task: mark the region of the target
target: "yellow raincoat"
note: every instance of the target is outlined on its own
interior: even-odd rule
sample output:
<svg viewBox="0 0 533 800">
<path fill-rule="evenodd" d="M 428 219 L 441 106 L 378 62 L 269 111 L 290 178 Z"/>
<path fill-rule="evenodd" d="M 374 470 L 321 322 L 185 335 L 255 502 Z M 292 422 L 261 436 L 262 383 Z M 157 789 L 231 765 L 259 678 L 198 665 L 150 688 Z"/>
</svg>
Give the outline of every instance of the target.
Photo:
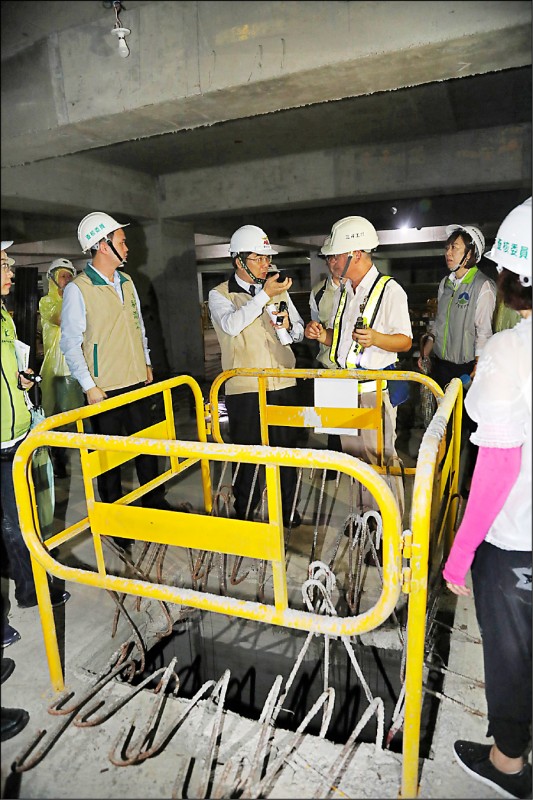
<svg viewBox="0 0 533 800">
<path fill-rule="evenodd" d="M 79 407 L 84 405 L 84 396 L 78 381 L 71 376 L 65 359 L 60 349 L 60 324 L 62 304 L 62 297 L 59 293 L 59 288 L 53 280 L 49 277 L 48 294 L 42 297 L 39 303 L 42 329 L 44 357 L 40 373 L 42 378 L 42 405 L 47 416 Z"/>
</svg>

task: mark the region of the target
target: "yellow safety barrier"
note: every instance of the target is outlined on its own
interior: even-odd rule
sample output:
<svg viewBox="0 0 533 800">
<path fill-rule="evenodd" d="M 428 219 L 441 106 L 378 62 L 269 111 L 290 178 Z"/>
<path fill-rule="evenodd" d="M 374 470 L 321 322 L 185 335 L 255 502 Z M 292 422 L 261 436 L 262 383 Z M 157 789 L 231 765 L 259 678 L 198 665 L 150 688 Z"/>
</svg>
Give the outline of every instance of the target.
<svg viewBox="0 0 533 800">
<path fill-rule="evenodd" d="M 381 474 L 401 475 L 402 471 L 399 466 L 385 464 L 383 422 L 381 407 L 383 400 L 383 381 L 410 381 L 424 385 L 439 399 L 443 396 L 442 390 L 434 380 L 420 373 L 409 371 L 377 370 L 357 370 L 355 379 L 359 381 L 376 381 L 376 405 L 372 408 L 351 407 L 343 408 L 273 405 L 267 404 L 267 383 L 269 378 L 288 377 L 298 379 L 313 379 L 317 378 L 354 380 L 354 370 L 338 369 L 234 369 L 222 372 L 214 380 L 211 387 L 208 411 L 211 416 L 211 434 L 216 441 L 222 442 L 223 438 L 220 430 L 219 401 L 220 390 L 225 382 L 236 376 L 257 378 L 258 388 L 262 444 L 268 445 L 268 426 L 281 426 L 305 428 L 340 428 L 375 429 L 377 433 L 377 465 L 372 465 Z M 403 468 L 403 474 L 414 474 L 416 468 Z"/>
<path fill-rule="evenodd" d="M 392 492 L 377 469 L 347 454 L 307 448 L 291 449 L 262 445 L 250 446 L 208 442 L 201 390 L 194 379 L 183 376 L 139 389 L 101 403 L 56 415 L 37 426 L 20 445 L 12 466 L 22 534 L 30 552 L 52 686 L 57 692 L 65 688 L 46 572 L 64 580 L 282 626 L 336 636 L 351 636 L 372 630 L 384 622 L 394 610 L 402 589 L 409 594 L 405 719 L 402 798 L 417 796 L 423 656 L 430 545 L 442 548 L 453 528 L 459 461 L 462 385 L 458 379 L 452 380 L 444 396 L 434 381 L 417 373 L 388 371 L 372 377 L 390 379 L 411 379 L 429 386 L 439 401 L 437 412 L 424 436 L 415 473 L 410 535 L 403 536 L 400 514 Z M 324 616 L 288 606 L 279 467 L 289 467 L 335 469 L 364 484 L 376 499 L 383 526 L 383 586 L 377 602 L 363 613 L 348 617 Z M 100 536 L 114 536 L 271 561 L 274 587 L 274 605 L 108 574 Z M 79 450 L 88 516 L 43 543 L 40 535 L 30 466 L 33 451 L 46 445 Z M 265 464 L 268 522 L 253 522 L 212 516 L 210 462 Z M 158 393 L 163 394 L 165 419 L 131 437 L 98 435 L 83 432 L 83 421 L 110 408 Z M 140 454 L 169 457 L 171 467 L 156 480 L 137 488 L 112 505 L 95 500 L 93 481 L 99 474 Z M 187 513 L 130 506 L 131 502 L 165 481 L 200 462 L 205 513 Z M 267 406 L 265 378 L 289 372 L 281 370 L 243 371 L 239 374 L 254 373 L 259 379 L 263 439 L 268 441 L 268 424 L 293 424 L 341 427 L 348 424 L 347 410 L 286 407 Z M 176 440 L 171 390 L 185 384 L 192 390 L 195 402 L 198 442 Z M 57 561 L 50 551 L 90 527 L 97 565 L 96 570 L 69 567 Z M 214 436 L 220 440 L 217 391 L 229 374 L 224 372 L 212 385 L 210 410 Z M 379 427 L 378 414 L 365 417 L 352 408 L 350 422 L 360 427 Z M 292 370 L 293 377 L 340 377 L 337 370 Z M 76 434 L 52 430 L 76 421 Z M 402 558 L 410 560 L 410 566 L 402 568 Z M 446 442 L 449 421 L 452 434 Z"/>
<path fill-rule="evenodd" d="M 457 500 L 462 409 L 462 385 L 459 379 L 453 378 L 423 438 L 418 455 L 411 510 L 411 527 L 412 541 L 408 552 L 403 555 L 410 558 L 410 583 L 407 628 L 407 646 L 405 700 L 405 719 L 403 739 L 402 778 L 402 798 L 415 798 L 418 794 L 419 745 L 422 702 L 422 691 L 428 579 L 429 548 L 435 536 L 440 537 L 440 531 L 433 528 L 432 522 L 436 517 L 436 511 L 445 499 L 445 491 L 448 486 L 450 498 Z M 456 515 L 455 503 L 446 500 L 443 523 L 450 532 Z M 453 430 L 447 458 L 442 462 L 443 445 L 446 441 L 447 425 L 453 416 Z M 436 475 L 440 463 L 440 474 Z"/>
</svg>

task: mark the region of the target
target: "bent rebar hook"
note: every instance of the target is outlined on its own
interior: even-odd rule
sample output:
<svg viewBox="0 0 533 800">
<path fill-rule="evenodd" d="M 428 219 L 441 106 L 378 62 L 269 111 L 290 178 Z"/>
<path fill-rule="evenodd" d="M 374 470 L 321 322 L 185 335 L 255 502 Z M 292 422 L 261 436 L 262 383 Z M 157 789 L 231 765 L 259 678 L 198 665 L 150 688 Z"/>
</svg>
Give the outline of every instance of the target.
<svg viewBox="0 0 533 800">
<path fill-rule="evenodd" d="M 163 673 L 162 677 L 154 690 L 154 695 L 160 695 L 153 707 L 135 743 L 130 745 L 130 733 L 119 749 L 119 743 L 123 736 L 125 728 L 122 728 L 108 756 L 110 761 L 116 766 L 127 766 L 148 757 L 151 753 L 144 753 L 143 748 L 151 740 L 153 745 L 156 728 L 161 716 L 164 703 L 166 699 L 166 690 L 170 679 L 174 677 L 176 684 L 174 694 L 179 690 L 179 679 L 174 669 L 178 657 L 173 657 L 167 667 L 158 670 L 141 684 L 129 697 L 122 699 L 117 703 L 102 716 L 101 721 L 119 708 L 123 706 L 149 682 L 155 678 L 158 674 Z M 125 759 L 114 755 L 115 751 L 125 754 Z M 86 715 L 81 724 L 87 724 L 87 715 Z M 131 722 L 130 731 L 135 728 Z"/>
<path fill-rule="evenodd" d="M 39 730 L 34 738 L 24 750 L 20 756 L 16 758 L 11 767 L 13 772 L 20 773 L 29 770 L 41 762 L 68 726 L 80 709 L 106 685 L 123 670 L 135 666 L 131 660 L 123 661 L 106 673 L 111 663 L 115 662 L 117 658 L 124 657 L 124 644 L 119 652 L 115 653 L 103 672 L 99 675 L 96 684 L 74 704 L 67 708 L 63 707 L 67 700 L 73 697 L 73 692 L 64 693 L 48 709 L 50 714 L 64 716 L 55 730 L 46 739 L 47 729 Z M 37 746 L 44 739 L 44 743 L 31 759 L 29 757 L 34 751 Z"/>
<path fill-rule="evenodd" d="M 205 758 L 203 759 L 204 765 L 203 773 L 200 779 L 198 788 L 194 795 L 201 800 L 207 797 L 207 792 L 211 775 L 215 768 L 223 717 L 225 700 L 231 672 L 229 669 L 224 672 L 222 677 L 216 684 L 213 689 L 212 698 L 217 706 L 217 709 Z M 183 796 L 183 793 L 179 793 L 182 781 L 180 772 L 175 781 L 172 793 L 172 798 L 175 799 Z"/>
</svg>

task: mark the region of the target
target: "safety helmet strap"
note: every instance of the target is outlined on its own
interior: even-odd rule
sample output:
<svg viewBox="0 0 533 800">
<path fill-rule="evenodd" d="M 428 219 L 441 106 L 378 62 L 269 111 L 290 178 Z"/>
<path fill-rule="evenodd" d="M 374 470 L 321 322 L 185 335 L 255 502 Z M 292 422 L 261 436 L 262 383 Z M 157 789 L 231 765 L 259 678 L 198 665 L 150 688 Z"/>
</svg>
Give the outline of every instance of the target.
<svg viewBox="0 0 533 800">
<path fill-rule="evenodd" d="M 120 263 L 120 265 L 124 264 L 124 260 L 119 254 L 116 249 L 111 240 L 108 236 L 104 236 L 104 240 L 106 243 L 110 248 Z"/>
<path fill-rule="evenodd" d="M 347 260 L 345 266 L 341 275 L 340 278 L 341 282 L 345 277 L 347 272 L 351 261 L 352 259 L 353 252 L 349 252 Z"/>
<path fill-rule="evenodd" d="M 247 266 L 244 259 L 243 261 L 240 254 L 237 254 L 237 259 L 242 269 L 247 273 L 250 278 L 252 278 L 253 282 L 258 284 L 263 287 L 267 279 L 262 279 L 255 276 Z"/>
</svg>

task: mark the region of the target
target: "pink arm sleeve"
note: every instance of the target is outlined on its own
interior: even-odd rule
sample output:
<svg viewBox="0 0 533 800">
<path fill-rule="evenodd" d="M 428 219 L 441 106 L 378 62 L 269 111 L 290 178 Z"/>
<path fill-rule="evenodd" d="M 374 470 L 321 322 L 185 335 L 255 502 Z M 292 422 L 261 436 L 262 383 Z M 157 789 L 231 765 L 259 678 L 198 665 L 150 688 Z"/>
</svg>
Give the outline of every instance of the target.
<svg viewBox="0 0 533 800">
<path fill-rule="evenodd" d="M 502 508 L 519 474 L 521 463 L 522 447 L 500 448 L 479 447 L 467 505 L 463 519 L 457 533 L 443 572 L 444 580 L 459 585 L 464 585 L 466 575 L 471 565 L 477 548 L 485 538 L 492 524 Z"/>
</svg>

